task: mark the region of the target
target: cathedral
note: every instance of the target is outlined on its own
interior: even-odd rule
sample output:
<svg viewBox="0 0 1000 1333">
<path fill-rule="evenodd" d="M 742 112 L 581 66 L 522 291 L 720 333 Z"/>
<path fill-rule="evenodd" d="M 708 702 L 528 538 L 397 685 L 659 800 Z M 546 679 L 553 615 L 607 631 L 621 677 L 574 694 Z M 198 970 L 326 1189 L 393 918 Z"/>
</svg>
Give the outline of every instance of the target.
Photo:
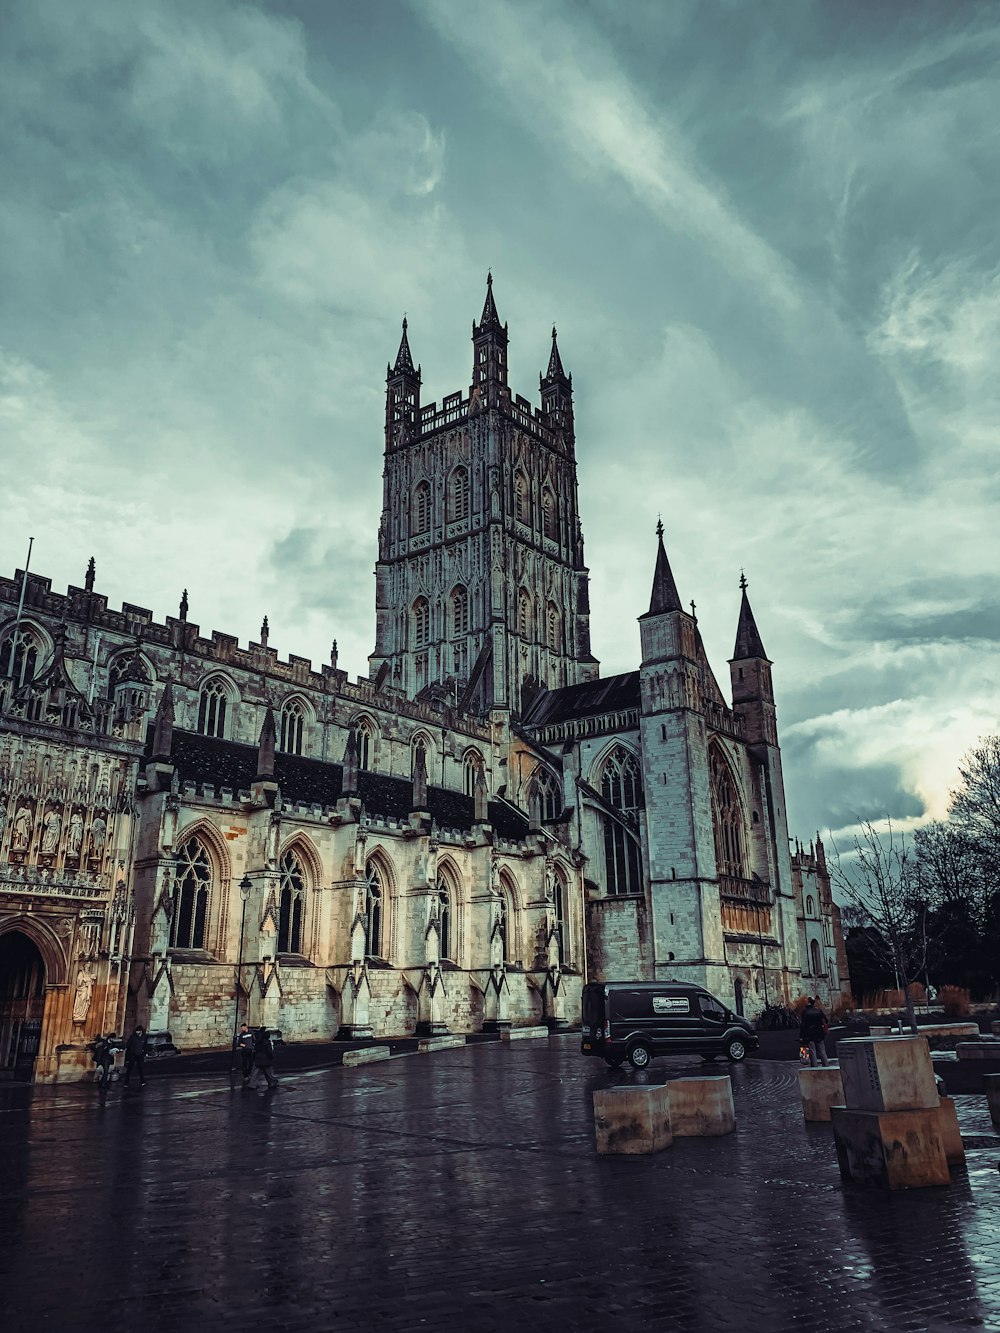
<svg viewBox="0 0 1000 1333">
<path fill-rule="evenodd" d="M 749 1016 L 809 992 L 831 1006 L 847 983 L 841 931 L 821 842 L 790 842 L 771 671 L 743 579 L 727 698 L 708 661 L 693 608 L 683 609 L 659 527 L 650 555 L 651 595 L 637 599 L 639 666 L 626 674 L 602 677 L 590 645 L 588 577 L 578 505 L 573 387 L 553 332 L 537 406 L 508 386 L 508 337 L 489 280 L 481 318 L 473 324 L 471 385 L 425 405 L 406 327 L 386 380 L 383 509 L 377 537 L 375 642 L 367 676 L 350 680 L 334 649 L 324 665 L 270 649 L 267 620 L 247 647 L 219 630 L 206 634 L 189 617 L 188 593 L 162 622 L 140 605 L 107 606 L 91 559 L 82 586 L 58 593 L 35 571 L 0 579 L 0 1074 L 52 1082 L 85 1076 L 93 1037 L 141 1022 L 185 1050 L 228 1047 L 238 1021 L 278 1027 L 291 1042 L 459 1033 L 578 1022 L 581 985 L 593 979 L 691 979 Z"/>
</svg>

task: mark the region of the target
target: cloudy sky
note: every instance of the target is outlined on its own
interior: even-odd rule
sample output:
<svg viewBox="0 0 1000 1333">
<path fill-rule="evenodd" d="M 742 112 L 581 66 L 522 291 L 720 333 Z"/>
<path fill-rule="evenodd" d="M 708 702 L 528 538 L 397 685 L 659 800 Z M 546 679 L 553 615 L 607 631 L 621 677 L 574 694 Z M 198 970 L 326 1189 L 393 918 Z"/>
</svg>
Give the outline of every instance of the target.
<svg viewBox="0 0 1000 1333">
<path fill-rule="evenodd" d="M 194 621 L 250 639 L 268 613 L 273 647 L 325 660 L 334 635 L 351 674 L 365 673 L 374 633 L 372 572 L 380 504 L 384 372 L 405 310 L 428 401 L 469 385 L 472 324 L 492 265 L 498 309 L 510 325 L 512 386 L 534 399 L 553 320 L 576 388 L 581 505 L 592 586 L 594 648 L 608 674 L 635 666 L 661 511 L 680 595 L 694 599 L 711 658 L 724 681 L 735 634 L 741 566 L 775 671 L 791 821 L 802 835 L 888 814 L 909 825 L 942 813 L 958 757 L 998 720 L 997 441 L 1000 352 L 998 97 L 1000 13 L 994 4 L 685 0 L 140 0 L 0 0 L 0 476 L 0 569 L 23 566 L 28 536 L 36 537 L 33 568 L 64 589 L 95 555 L 101 592 L 172 614 L 186 585 Z"/>
</svg>

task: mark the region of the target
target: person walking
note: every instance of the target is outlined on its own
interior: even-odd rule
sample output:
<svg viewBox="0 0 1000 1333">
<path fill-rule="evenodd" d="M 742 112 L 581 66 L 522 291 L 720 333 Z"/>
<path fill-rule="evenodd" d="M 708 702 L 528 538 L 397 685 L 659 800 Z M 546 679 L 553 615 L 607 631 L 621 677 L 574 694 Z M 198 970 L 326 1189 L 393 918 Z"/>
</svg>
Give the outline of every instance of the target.
<svg viewBox="0 0 1000 1333">
<path fill-rule="evenodd" d="M 99 1035 L 94 1040 L 94 1060 L 98 1070 L 98 1083 L 103 1088 L 107 1088 L 110 1083 L 112 1069 L 114 1065 L 114 1054 L 118 1040 L 112 1032 L 105 1036 Z"/>
<path fill-rule="evenodd" d="M 243 1083 L 248 1083 L 252 1074 L 254 1063 L 254 1035 L 247 1023 L 243 1023 L 236 1039 L 236 1047 L 241 1059 Z"/>
<path fill-rule="evenodd" d="M 136 1070 L 141 1088 L 145 1086 L 144 1069 L 144 1062 L 148 1048 L 148 1041 L 146 1031 L 142 1025 L 137 1025 L 125 1044 L 124 1074 L 123 1086 L 128 1087 L 133 1066 Z"/>
<path fill-rule="evenodd" d="M 806 1006 L 803 1011 L 800 1027 L 800 1042 L 808 1048 L 810 1066 L 815 1067 L 818 1062 L 817 1057 L 824 1067 L 830 1064 L 825 1045 L 825 1036 L 830 1026 L 824 1013 L 818 1006 L 815 997 L 808 997 Z"/>
<path fill-rule="evenodd" d="M 247 1085 L 252 1089 L 257 1088 L 259 1075 L 263 1075 L 269 1090 L 275 1090 L 279 1085 L 273 1071 L 273 1047 L 267 1029 L 260 1026 L 253 1034 L 253 1073 Z"/>
</svg>

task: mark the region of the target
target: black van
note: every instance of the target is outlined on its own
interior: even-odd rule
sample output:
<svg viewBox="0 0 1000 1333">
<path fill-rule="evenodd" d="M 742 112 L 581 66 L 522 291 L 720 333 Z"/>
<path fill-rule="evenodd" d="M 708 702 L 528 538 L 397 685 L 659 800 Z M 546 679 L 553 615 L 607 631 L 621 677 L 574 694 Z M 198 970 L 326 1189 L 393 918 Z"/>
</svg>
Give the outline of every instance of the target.
<svg viewBox="0 0 1000 1333">
<path fill-rule="evenodd" d="M 693 984 L 645 982 L 604 982 L 587 984 L 582 991 L 581 1053 L 602 1058 L 615 1069 L 627 1061 L 636 1069 L 644 1069 L 655 1056 L 694 1053 L 709 1059 L 722 1054 L 730 1061 L 742 1061 L 750 1051 L 758 1049 L 759 1039 L 752 1027 L 703 988 Z"/>
</svg>

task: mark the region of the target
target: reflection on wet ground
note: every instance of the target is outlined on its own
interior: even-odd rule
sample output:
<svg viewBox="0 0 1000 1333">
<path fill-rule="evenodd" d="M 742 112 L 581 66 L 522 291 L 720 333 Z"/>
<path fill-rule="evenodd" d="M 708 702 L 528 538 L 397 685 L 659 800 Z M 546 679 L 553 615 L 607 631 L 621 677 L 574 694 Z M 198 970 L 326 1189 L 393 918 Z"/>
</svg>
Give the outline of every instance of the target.
<svg viewBox="0 0 1000 1333">
<path fill-rule="evenodd" d="M 79 1086 L 0 1091 L 0 1328 L 88 1330 L 122 1318 L 149 1329 L 244 1328 L 255 1322 L 291 1329 L 499 1329 L 520 1318 L 528 1329 L 786 1330 L 1000 1329 L 1000 1147 L 981 1098 L 958 1098 L 960 1121 L 973 1148 L 949 1188 L 890 1195 L 841 1185 L 829 1127 L 802 1123 L 795 1066 L 758 1060 L 732 1069 L 738 1131 L 725 1139 L 682 1140 L 655 1157 L 599 1159 L 594 1152 L 590 1093 L 597 1086 L 634 1077 L 581 1058 L 572 1036 L 543 1041 L 473 1046 L 373 1065 L 290 1076 L 277 1094 L 252 1093 L 203 1079 L 155 1079 L 140 1093 Z M 645 1077 L 655 1083 L 684 1065 L 660 1060 Z"/>
</svg>

